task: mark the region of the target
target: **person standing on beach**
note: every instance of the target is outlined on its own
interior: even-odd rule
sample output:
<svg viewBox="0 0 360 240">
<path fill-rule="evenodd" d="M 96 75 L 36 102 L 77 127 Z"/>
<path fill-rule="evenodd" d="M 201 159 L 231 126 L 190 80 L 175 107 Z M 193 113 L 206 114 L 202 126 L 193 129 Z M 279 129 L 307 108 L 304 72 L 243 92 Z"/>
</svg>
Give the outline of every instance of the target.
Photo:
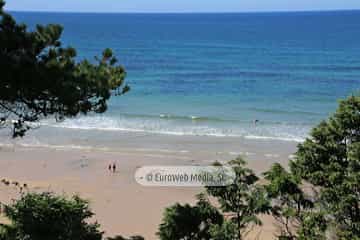
<svg viewBox="0 0 360 240">
<path fill-rule="evenodd" d="M 117 172 L 116 171 L 116 164 L 114 162 L 112 166 L 113 173 Z"/>
</svg>

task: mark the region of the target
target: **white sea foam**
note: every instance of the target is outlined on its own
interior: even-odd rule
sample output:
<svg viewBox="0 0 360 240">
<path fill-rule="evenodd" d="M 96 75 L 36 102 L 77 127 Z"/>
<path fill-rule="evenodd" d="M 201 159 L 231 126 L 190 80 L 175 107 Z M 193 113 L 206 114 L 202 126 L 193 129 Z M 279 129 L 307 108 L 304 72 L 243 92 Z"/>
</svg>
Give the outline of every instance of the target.
<svg viewBox="0 0 360 240">
<path fill-rule="evenodd" d="M 105 147 L 96 147 L 90 146 L 74 145 L 70 144 L 66 145 L 50 144 L 35 142 L 28 142 L 30 143 L 22 142 L 16 142 L 18 143 L 8 144 L 0 144 L 0 147 L 15 148 L 19 147 L 30 148 L 46 148 L 58 150 L 81 150 L 94 151 L 92 150 L 101 151 L 110 151 L 110 149 Z"/>
<path fill-rule="evenodd" d="M 178 118 L 169 118 L 169 116 L 160 116 L 157 118 L 135 117 L 119 116 L 121 117 L 107 116 L 87 116 L 73 119 L 68 119 L 62 122 L 58 123 L 50 121 L 44 121 L 43 124 L 56 127 L 75 129 L 90 130 L 115 131 L 138 132 L 157 134 L 161 134 L 185 136 L 204 136 L 227 137 L 243 137 L 248 139 L 271 140 L 277 140 L 303 142 L 308 132 L 310 126 L 279 124 L 263 124 L 255 127 L 249 123 L 229 123 L 216 121 L 212 122 L 211 120 L 207 121 L 194 122 L 190 121 L 188 122 Z M 190 118 L 200 119 L 194 116 Z"/>
<path fill-rule="evenodd" d="M 261 136 L 249 135 L 247 136 L 243 136 L 247 139 L 251 139 L 264 140 L 273 140 L 290 141 L 298 142 L 300 143 L 304 141 L 304 138 L 293 136 L 292 138 L 291 136 L 289 137 L 271 136 Z"/>
<path fill-rule="evenodd" d="M 274 154 L 268 153 L 269 154 L 264 154 L 265 157 L 270 158 L 277 158 L 280 156 L 278 154 Z"/>
<path fill-rule="evenodd" d="M 41 142 L 35 138 L 27 138 L 26 140 L 22 139 L 18 139 L 18 140 L 7 143 L 0 143 L 0 151 L 13 151 L 18 148 L 43 149 L 51 149 L 59 151 L 78 150 L 91 152 L 95 151 L 96 152 L 133 152 L 133 151 L 137 152 L 141 152 L 144 156 L 155 157 L 159 158 L 162 157 L 166 157 L 167 154 L 183 154 L 190 152 L 187 150 L 173 150 L 153 148 L 122 148 L 120 149 L 116 147 L 104 147 L 84 145 L 80 145 L 68 144 L 64 145 L 58 144 L 50 144 Z M 177 156 L 178 159 L 188 159 L 187 157 L 183 156 Z"/>
<path fill-rule="evenodd" d="M 290 154 L 288 157 L 289 160 L 293 160 L 295 157 L 295 155 L 294 154 Z"/>
<path fill-rule="evenodd" d="M 249 152 L 229 152 L 230 155 L 237 156 L 250 156 L 255 155 L 255 153 Z"/>
</svg>

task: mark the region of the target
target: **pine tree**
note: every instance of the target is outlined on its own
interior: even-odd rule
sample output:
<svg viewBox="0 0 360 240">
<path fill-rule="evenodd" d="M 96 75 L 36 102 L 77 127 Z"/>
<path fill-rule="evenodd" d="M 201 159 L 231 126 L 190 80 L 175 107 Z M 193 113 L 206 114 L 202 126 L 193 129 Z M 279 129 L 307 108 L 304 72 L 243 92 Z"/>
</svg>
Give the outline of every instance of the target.
<svg viewBox="0 0 360 240">
<path fill-rule="evenodd" d="M 26 25 L 17 23 L 12 16 L 4 11 L 4 1 L 0 0 L 0 127 L 11 127 L 13 137 L 24 136 L 25 132 L 30 129 L 32 122 L 36 122 L 45 117 L 54 116 L 58 121 L 66 117 L 72 117 L 81 113 L 85 114 L 91 112 L 101 113 L 107 110 L 107 101 L 113 93 L 120 95 L 128 91 L 129 87 L 124 82 L 126 72 L 122 66 L 116 65 L 117 61 L 110 49 L 105 49 L 101 57 L 95 59 L 95 64 L 87 60 L 76 61 L 76 49 L 69 47 L 63 47 L 60 38 L 63 30 L 61 26 L 52 24 L 45 26 L 37 25 L 35 31 L 28 31 Z"/>
</svg>

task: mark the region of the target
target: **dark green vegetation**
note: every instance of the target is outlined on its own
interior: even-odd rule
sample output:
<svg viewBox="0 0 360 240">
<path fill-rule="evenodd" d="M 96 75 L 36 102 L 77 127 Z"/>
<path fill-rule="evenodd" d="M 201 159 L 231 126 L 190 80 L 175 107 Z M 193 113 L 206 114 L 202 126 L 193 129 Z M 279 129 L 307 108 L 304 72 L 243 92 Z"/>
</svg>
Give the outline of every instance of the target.
<svg viewBox="0 0 360 240">
<path fill-rule="evenodd" d="M 117 61 L 109 48 L 105 50 L 100 58 L 96 58 L 94 63 L 84 60 L 80 62 L 76 62 L 76 49 L 69 47 L 63 47 L 60 40 L 63 28 L 58 25 L 37 26 L 34 31 L 28 31 L 26 25 L 16 23 L 12 16 L 3 11 L 4 2 L 0 0 L 0 70 L 1 74 L 0 83 L 0 127 L 11 127 L 13 137 L 22 136 L 32 127 L 30 123 L 36 122 L 45 117 L 54 116 L 58 121 L 66 117 L 73 117 L 80 113 L 84 114 L 91 112 L 101 113 L 107 110 L 107 101 L 112 94 L 122 94 L 128 91 L 129 87 L 123 84 L 126 74 L 124 67 L 116 65 Z"/>
<path fill-rule="evenodd" d="M 335 114 L 326 121 L 321 122 L 317 127 L 312 130 L 311 137 L 298 147 L 295 160 L 290 163 L 292 173 L 304 180 L 309 182 L 319 190 L 318 208 L 325 212 L 325 216 L 329 225 L 334 229 L 336 235 L 341 239 L 360 239 L 360 136 L 360 96 L 353 96 L 345 100 L 341 101 L 338 109 Z"/>
<path fill-rule="evenodd" d="M 89 202 L 77 196 L 69 198 L 63 196 L 59 196 L 52 193 L 44 192 L 46 193 L 22 193 L 20 199 L 9 205 L 1 204 L 0 206 L 5 217 L 10 220 L 10 224 L 0 224 L 0 240 L 90 240 L 99 240 L 103 239 L 103 232 L 99 230 L 100 226 L 97 222 L 93 223 L 89 223 L 89 219 L 94 215 L 89 206 Z M 135 236 L 128 238 L 124 238 L 120 235 L 113 238 L 107 238 L 107 240 L 143 240 L 142 236 Z"/>
<path fill-rule="evenodd" d="M 165 209 L 163 223 L 160 225 L 158 234 L 159 238 L 164 240 L 183 239 L 210 239 L 211 235 L 209 231 L 213 225 L 221 225 L 224 221 L 223 217 L 217 209 L 210 204 L 203 194 L 198 195 L 198 201 L 196 205 L 192 207 L 188 204 L 183 205 L 177 204 Z"/>
<path fill-rule="evenodd" d="M 199 195 L 199 201 L 193 208 L 189 205 L 181 205 L 177 204 L 166 209 L 164 215 L 163 222 L 160 226 L 158 235 L 162 240 L 181 239 L 192 239 L 196 240 L 209 239 L 242 239 L 251 230 L 253 225 L 261 225 L 261 222 L 257 216 L 260 213 L 266 213 L 270 212 L 270 203 L 265 197 L 265 193 L 262 188 L 256 185 L 258 178 L 251 170 L 245 167 L 245 160 L 238 158 L 228 163 L 234 170 L 236 177 L 234 184 L 226 187 L 207 187 L 206 192 Z M 219 210 L 212 206 L 208 198 L 209 196 L 215 198 L 220 206 Z M 220 210 L 224 215 L 220 214 Z"/>
<path fill-rule="evenodd" d="M 166 209 L 162 223 L 159 228 L 159 234 L 161 240 L 180 239 L 190 239 L 199 240 L 208 239 L 225 240 L 244 239 L 248 233 L 252 230 L 254 226 L 262 224 L 260 219 L 258 218 L 258 214 L 263 213 L 270 213 L 271 209 L 270 202 L 266 197 L 266 193 L 263 187 L 256 184 L 259 179 L 251 169 L 246 168 L 246 163 L 242 158 L 238 158 L 227 163 L 233 168 L 236 175 L 235 183 L 226 187 L 221 186 L 217 187 L 206 187 L 206 193 L 200 195 L 202 200 L 207 203 L 199 206 L 199 202 L 194 208 L 188 205 L 182 206 L 178 204 Z M 198 213 L 202 211 L 198 208 L 203 206 L 207 209 L 214 209 L 206 212 L 215 214 L 213 216 L 209 215 L 198 215 L 199 220 L 195 223 L 189 220 L 195 218 L 193 209 L 197 209 Z M 216 208 L 211 206 L 211 203 L 207 200 L 207 196 L 214 198 L 220 207 L 219 210 L 225 215 L 218 217 L 219 213 Z M 213 221 L 215 217 L 223 221 Z M 179 226 L 183 233 L 179 236 Z M 185 208 L 190 210 L 184 211 Z M 203 233 L 206 229 L 207 233 Z"/>
<path fill-rule="evenodd" d="M 10 219 L 12 225 L 4 226 L 7 239 L 34 239 L 38 240 L 61 239 L 98 240 L 102 239 L 102 234 L 97 223 L 88 223 L 85 221 L 95 215 L 90 211 L 88 202 L 76 196 L 69 199 L 48 193 L 36 194 L 30 193 L 23 196 L 12 205 L 4 207 L 5 216 Z"/>
<path fill-rule="evenodd" d="M 271 212 L 275 220 L 278 227 L 278 231 L 275 235 L 280 239 L 284 240 L 307 239 L 324 239 L 324 233 L 326 229 L 326 224 L 324 216 L 320 209 L 315 207 L 317 195 L 318 194 L 307 188 L 307 193 L 303 190 L 304 186 L 301 186 L 301 180 L 285 170 L 280 164 L 274 164 L 269 171 L 264 173 L 265 178 L 268 182 L 265 186 L 268 198 L 271 202 Z"/>
<path fill-rule="evenodd" d="M 257 185 L 259 178 L 255 175 L 251 169 L 246 168 L 246 163 L 242 158 L 238 158 L 229 162 L 228 165 L 232 167 L 236 175 L 234 184 L 226 187 L 207 187 L 206 190 L 209 195 L 215 197 L 219 203 L 221 211 L 227 216 L 227 220 L 232 223 L 225 223 L 219 230 L 222 232 L 228 228 L 235 227 L 235 239 L 243 239 L 252 228 L 255 225 L 260 225 L 262 224 L 257 215 L 261 213 L 268 213 L 270 210 L 270 205 L 268 201 L 265 197 L 265 193 L 262 188 Z M 213 232 L 218 233 L 215 228 Z"/>
</svg>

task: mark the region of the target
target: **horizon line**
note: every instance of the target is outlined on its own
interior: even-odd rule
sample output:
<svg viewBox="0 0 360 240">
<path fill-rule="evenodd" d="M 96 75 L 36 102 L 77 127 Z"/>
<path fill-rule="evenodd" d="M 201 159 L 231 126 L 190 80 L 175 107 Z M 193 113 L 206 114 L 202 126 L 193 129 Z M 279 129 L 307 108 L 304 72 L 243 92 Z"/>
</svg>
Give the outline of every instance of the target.
<svg viewBox="0 0 360 240">
<path fill-rule="evenodd" d="M 66 13 L 73 14 L 245 14 L 268 13 L 305 13 L 328 12 L 341 12 L 360 11 L 360 7 L 359 9 L 323 9 L 315 10 L 273 10 L 255 11 L 257 10 L 251 11 L 223 11 L 219 12 L 211 11 L 175 11 L 171 12 L 143 11 L 126 11 L 122 12 L 108 11 L 110 12 L 104 11 L 95 12 L 91 11 L 73 11 L 39 10 L 14 10 L 4 9 L 9 12 L 30 13 L 61 13 L 68 14 Z"/>
</svg>

